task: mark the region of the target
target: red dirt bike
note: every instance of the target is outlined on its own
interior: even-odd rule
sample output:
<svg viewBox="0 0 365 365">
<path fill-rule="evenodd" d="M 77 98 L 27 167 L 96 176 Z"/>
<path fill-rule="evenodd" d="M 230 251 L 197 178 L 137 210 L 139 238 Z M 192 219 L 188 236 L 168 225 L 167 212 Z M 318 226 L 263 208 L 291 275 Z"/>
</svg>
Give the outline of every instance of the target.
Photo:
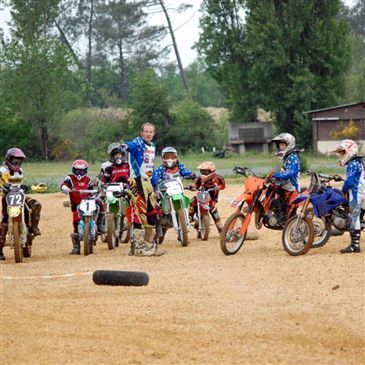
<svg viewBox="0 0 365 365">
<path fill-rule="evenodd" d="M 193 221 L 194 223 L 194 227 L 197 231 L 197 238 L 203 241 L 207 241 L 209 237 L 210 223 L 210 205 L 211 197 L 209 192 L 213 190 L 212 188 L 208 189 L 201 187 L 199 189 L 195 189 L 195 188 L 191 186 L 187 189 L 193 191 L 197 192 L 196 197 L 197 203 L 196 207 L 196 211 L 194 215 Z"/>
<path fill-rule="evenodd" d="M 244 244 L 253 213 L 255 216 L 255 224 L 257 229 L 261 229 L 263 225 L 268 229 L 281 230 L 284 228 L 287 219 L 295 215 L 298 205 L 289 204 L 299 193 L 295 191 L 285 191 L 280 186 L 280 182 L 273 178 L 271 172 L 265 177 L 258 177 L 253 171 L 246 167 L 235 167 L 233 171 L 247 177 L 244 183 L 244 189 L 243 193 L 233 200 L 231 206 L 237 210 L 226 220 L 220 236 L 220 245 L 222 250 L 225 255 L 232 255 L 237 253 Z M 314 231 L 305 236 L 305 239 L 313 239 Z"/>
</svg>

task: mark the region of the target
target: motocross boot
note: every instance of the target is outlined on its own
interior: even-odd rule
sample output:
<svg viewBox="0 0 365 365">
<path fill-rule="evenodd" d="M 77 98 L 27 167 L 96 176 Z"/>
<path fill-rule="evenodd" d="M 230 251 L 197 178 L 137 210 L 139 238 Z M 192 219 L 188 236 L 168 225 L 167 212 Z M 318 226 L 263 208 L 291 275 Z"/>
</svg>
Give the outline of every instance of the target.
<svg viewBox="0 0 365 365">
<path fill-rule="evenodd" d="M 153 241 L 154 234 L 154 230 L 153 227 L 146 227 L 144 233 L 142 229 L 138 233 L 138 242 L 135 234 L 135 248 L 134 255 L 137 256 L 144 256 L 148 257 L 153 256 L 159 256 L 163 254 L 163 252 L 159 251 L 157 251 L 157 243 Z"/>
<path fill-rule="evenodd" d="M 5 223 L 1 223 L 0 236 L 0 260 L 6 260 L 6 258 L 3 252 L 3 248 L 5 245 L 7 232 L 8 230 L 8 225 Z"/>
<path fill-rule="evenodd" d="M 218 211 L 215 208 L 215 210 L 211 212 L 212 217 L 219 233 L 221 233 L 221 232 L 223 228 L 223 224 L 219 215 Z"/>
<path fill-rule="evenodd" d="M 72 241 L 73 247 L 72 252 L 71 250 L 70 255 L 79 255 L 80 253 L 80 242 L 79 235 L 76 233 L 72 233 L 70 236 Z"/>
<path fill-rule="evenodd" d="M 30 227 L 33 234 L 35 236 L 41 235 L 41 232 L 38 227 L 40 219 L 41 205 L 38 201 L 34 201 L 32 202 L 31 211 L 32 209 L 31 216 L 31 227 Z"/>
<path fill-rule="evenodd" d="M 340 250 L 340 251 L 342 254 L 347 253 L 360 253 L 361 251 L 360 246 L 360 242 L 361 230 L 351 230 L 350 233 L 351 240 L 351 244 L 345 248 Z"/>
</svg>

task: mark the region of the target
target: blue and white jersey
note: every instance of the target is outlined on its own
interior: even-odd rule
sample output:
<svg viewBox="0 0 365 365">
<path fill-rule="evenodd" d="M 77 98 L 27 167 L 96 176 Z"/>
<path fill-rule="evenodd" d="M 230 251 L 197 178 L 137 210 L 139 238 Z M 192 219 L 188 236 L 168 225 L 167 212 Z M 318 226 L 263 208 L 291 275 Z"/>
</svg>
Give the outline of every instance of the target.
<svg viewBox="0 0 365 365">
<path fill-rule="evenodd" d="M 155 160 L 155 146 L 152 142 L 149 144 L 143 139 L 141 137 L 136 137 L 133 141 L 123 142 L 127 145 L 127 149 L 129 153 L 129 161 L 131 169 L 131 177 L 139 177 L 152 176 Z"/>
<path fill-rule="evenodd" d="M 365 169 L 361 157 L 356 157 L 352 159 L 347 163 L 346 174 L 346 178 L 342 190 L 345 193 L 349 191 L 350 193 L 350 200 L 354 200 L 359 202 L 365 198 Z"/>
<path fill-rule="evenodd" d="M 178 167 L 169 168 L 164 165 L 162 165 L 155 170 L 154 170 L 151 181 L 153 187 L 155 187 L 160 183 L 163 181 L 166 181 L 177 176 L 186 177 L 191 175 L 192 171 L 188 170 L 183 163 L 178 163 Z"/>
<path fill-rule="evenodd" d="M 278 178 L 276 179 L 290 180 L 290 182 L 295 189 L 295 190 L 300 191 L 299 181 L 300 173 L 300 167 L 301 163 L 300 158 L 297 152 L 292 152 L 287 155 L 284 159 L 280 172 L 273 173 L 273 177 Z M 282 187 L 285 188 L 285 186 Z"/>
</svg>

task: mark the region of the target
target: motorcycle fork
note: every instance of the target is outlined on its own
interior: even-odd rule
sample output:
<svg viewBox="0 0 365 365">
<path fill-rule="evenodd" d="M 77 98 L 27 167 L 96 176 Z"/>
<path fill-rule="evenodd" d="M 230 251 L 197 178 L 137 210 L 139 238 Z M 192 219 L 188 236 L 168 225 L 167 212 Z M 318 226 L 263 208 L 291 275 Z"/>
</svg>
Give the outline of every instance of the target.
<svg viewBox="0 0 365 365">
<path fill-rule="evenodd" d="M 258 200 L 261 195 L 262 190 L 256 193 L 255 194 L 255 195 L 251 205 L 245 217 L 244 221 L 240 230 L 240 234 L 243 235 L 247 233 L 248 227 L 250 223 L 252 215 L 256 206 Z M 240 210 L 242 211 L 243 203 Z"/>
<path fill-rule="evenodd" d="M 307 216 L 307 209 L 310 202 L 310 198 L 308 197 L 305 201 L 299 214 L 298 215 L 296 223 L 294 230 L 296 233 L 299 228 L 301 222 L 303 218 Z"/>
</svg>

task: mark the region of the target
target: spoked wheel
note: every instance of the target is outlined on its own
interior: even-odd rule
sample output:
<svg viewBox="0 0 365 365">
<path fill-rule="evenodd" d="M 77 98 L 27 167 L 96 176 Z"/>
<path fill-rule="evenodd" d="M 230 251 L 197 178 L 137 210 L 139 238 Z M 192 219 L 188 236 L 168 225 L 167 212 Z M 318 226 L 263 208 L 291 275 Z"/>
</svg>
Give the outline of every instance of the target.
<svg viewBox="0 0 365 365">
<path fill-rule="evenodd" d="M 332 233 L 331 230 L 331 224 L 328 222 L 323 218 L 318 218 L 314 217 L 312 221 L 314 229 L 314 240 L 311 248 L 318 248 L 324 246 L 328 241 Z"/>
<path fill-rule="evenodd" d="M 108 246 L 108 249 L 111 250 L 115 248 L 116 246 L 115 226 L 115 216 L 113 213 L 109 213 L 108 217 L 107 218 L 106 237 L 106 241 Z"/>
<path fill-rule="evenodd" d="M 203 215 L 202 218 L 202 223 L 201 221 L 202 228 L 201 226 L 202 230 L 200 233 L 200 237 L 199 238 L 203 241 L 207 241 L 209 237 L 210 223 L 210 219 L 208 215 Z"/>
<path fill-rule="evenodd" d="M 86 256 L 90 254 L 90 248 L 93 243 L 90 237 L 91 236 L 90 227 L 90 223 L 91 217 L 85 217 L 84 230 L 84 236 L 83 240 L 84 246 L 84 255 Z"/>
<path fill-rule="evenodd" d="M 31 233 L 28 233 L 27 238 L 26 244 L 23 248 L 23 256 L 29 258 L 27 257 L 31 257 L 32 251 L 32 244 L 33 238 Z"/>
<path fill-rule="evenodd" d="M 247 232 L 242 236 L 240 232 L 245 220 L 245 215 L 242 213 L 234 213 L 228 218 L 223 227 L 222 231 L 220 235 L 220 244 L 222 252 L 226 255 L 232 255 L 238 252 L 242 246 L 245 241 L 246 236 Z"/>
<path fill-rule="evenodd" d="M 282 243 L 285 250 L 289 255 L 294 256 L 302 255 L 308 252 L 312 245 L 314 238 L 314 228 L 311 220 L 306 217 L 302 218 L 301 217 L 299 222 L 297 216 L 292 216 L 287 222 L 283 230 L 282 237 Z"/>
<path fill-rule="evenodd" d="M 14 221 L 12 225 L 13 246 L 14 250 L 15 262 L 19 263 L 23 262 L 23 253 L 21 241 L 20 227 L 19 222 L 15 221 Z"/>
<path fill-rule="evenodd" d="M 188 238 L 188 230 L 186 222 L 185 215 L 183 210 L 178 210 L 177 212 L 177 216 L 180 228 L 179 232 L 179 236 L 181 244 L 184 247 L 188 246 L 189 241 Z"/>
<path fill-rule="evenodd" d="M 127 216 L 122 216 L 121 219 L 121 224 L 120 241 L 123 243 L 128 243 L 130 240 L 130 229 L 131 229 Z"/>
</svg>

